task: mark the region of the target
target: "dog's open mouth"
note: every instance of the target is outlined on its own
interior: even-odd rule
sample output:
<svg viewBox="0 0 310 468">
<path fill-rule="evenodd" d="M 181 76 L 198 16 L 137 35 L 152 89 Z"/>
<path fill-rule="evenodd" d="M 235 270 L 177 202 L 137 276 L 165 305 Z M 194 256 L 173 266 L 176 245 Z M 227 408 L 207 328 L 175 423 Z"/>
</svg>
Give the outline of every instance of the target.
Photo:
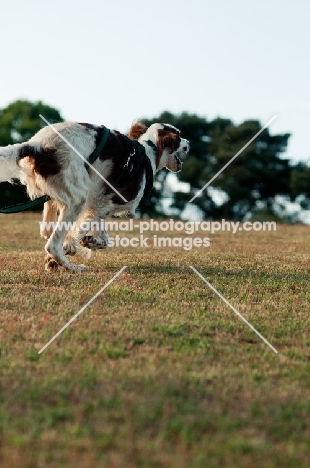
<svg viewBox="0 0 310 468">
<path fill-rule="evenodd" d="M 175 162 L 177 167 L 177 171 L 180 171 L 182 168 L 182 164 L 183 164 L 177 155 L 173 156 L 175 157 Z"/>
</svg>

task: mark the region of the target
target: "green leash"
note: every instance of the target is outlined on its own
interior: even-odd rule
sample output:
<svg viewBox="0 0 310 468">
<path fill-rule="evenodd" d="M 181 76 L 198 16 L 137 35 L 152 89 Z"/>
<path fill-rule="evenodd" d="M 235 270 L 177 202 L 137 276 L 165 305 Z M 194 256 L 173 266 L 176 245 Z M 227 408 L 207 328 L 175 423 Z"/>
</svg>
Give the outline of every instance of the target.
<svg viewBox="0 0 310 468">
<path fill-rule="evenodd" d="M 49 200 L 50 200 L 50 196 L 43 196 L 33 200 L 27 202 L 19 204 L 6 207 L 2 209 L 0 209 L 0 213 L 3 214 L 11 214 L 20 212 L 25 211 L 32 208 L 36 206 L 44 203 Z"/>
<path fill-rule="evenodd" d="M 46 195 L 27 202 L 14 205 L 6 207 L 0 210 L 0 214 L 11 214 L 20 212 L 28 210 L 34 207 L 44 203 L 50 200 L 49 196 Z M 107 141 L 110 131 L 109 129 L 105 127 L 104 130 L 101 141 L 90 156 L 88 160 L 89 164 L 93 164 L 100 154 Z M 86 170 L 88 169 L 89 165 L 85 163 Z"/>
</svg>

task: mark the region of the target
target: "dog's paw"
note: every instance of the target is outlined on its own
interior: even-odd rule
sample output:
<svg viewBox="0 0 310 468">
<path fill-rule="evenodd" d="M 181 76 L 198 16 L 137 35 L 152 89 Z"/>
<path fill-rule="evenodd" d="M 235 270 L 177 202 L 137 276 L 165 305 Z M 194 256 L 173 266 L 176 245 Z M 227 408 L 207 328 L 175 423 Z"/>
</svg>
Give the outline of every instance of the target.
<svg viewBox="0 0 310 468">
<path fill-rule="evenodd" d="M 108 240 L 103 239 L 99 237 L 89 236 L 85 236 L 81 239 L 80 243 L 82 246 L 92 250 L 104 249 L 108 247 Z"/>
<path fill-rule="evenodd" d="M 47 256 L 45 259 L 45 271 L 50 272 L 54 272 L 58 270 L 59 265 L 57 261 L 53 258 L 51 256 Z"/>
<path fill-rule="evenodd" d="M 84 265 L 83 264 L 79 265 L 73 264 L 69 262 L 67 262 L 63 264 L 59 264 L 56 260 L 49 256 L 45 260 L 45 271 L 50 272 L 55 272 L 59 269 L 62 269 L 66 271 L 75 273 L 78 272 L 85 272 L 89 269 Z"/>
</svg>

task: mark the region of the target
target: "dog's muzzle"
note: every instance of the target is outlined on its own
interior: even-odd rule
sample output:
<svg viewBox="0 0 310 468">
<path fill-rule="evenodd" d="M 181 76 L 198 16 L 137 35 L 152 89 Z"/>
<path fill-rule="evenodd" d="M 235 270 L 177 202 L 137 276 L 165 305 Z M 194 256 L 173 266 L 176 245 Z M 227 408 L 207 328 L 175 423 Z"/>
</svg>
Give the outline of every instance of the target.
<svg viewBox="0 0 310 468">
<path fill-rule="evenodd" d="M 184 154 L 187 154 L 189 152 L 190 146 L 189 141 L 185 139 L 182 139 L 180 146 L 180 147 L 179 151 Z"/>
</svg>

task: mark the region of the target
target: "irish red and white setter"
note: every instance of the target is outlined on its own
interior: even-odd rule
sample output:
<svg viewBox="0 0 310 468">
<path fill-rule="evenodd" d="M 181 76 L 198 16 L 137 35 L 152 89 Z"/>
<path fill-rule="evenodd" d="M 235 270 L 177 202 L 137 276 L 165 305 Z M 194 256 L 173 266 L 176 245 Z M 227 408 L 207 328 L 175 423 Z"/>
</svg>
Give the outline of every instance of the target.
<svg viewBox="0 0 310 468">
<path fill-rule="evenodd" d="M 0 148 L 0 182 L 17 178 L 26 186 L 29 197 L 34 199 L 43 195 L 49 196 L 50 200 L 44 204 L 43 219 L 47 224 L 54 221 L 54 228 L 41 228 L 41 235 L 47 239 L 45 249 L 47 253 L 46 262 L 46 269 L 51 270 L 61 266 L 72 271 L 86 271 L 86 266 L 71 263 L 65 255 L 92 249 L 106 248 L 108 241 L 107 233 L 100 228 L 94 235 L 89 235 L 87 227 L 95 220 L 101 225 L 100 220 L 112 215 L 126 213 L 134 213 L 143 195 L 151 189 L 156 172 L 163 168 L 176 173 L 181 170 L 182 164 L 176 153 L 188 154 L 189 142 L 181 137 L 179 130 L 168 124 L 155 123 L 148 127 L 138 121 L 131 126 L 128 137 L 114 130 L 110 131 L 106 143 L 95 162 L 89 167 L 80 156 L 81 155 L 87 160 L 99 143 L 105 130 L 105 126 L 98 126 L 84 123 L 64 122 L 45 127 L 33 136 L 29 141 Z M 68 232 L 62 227 L 67 223 L 76 222 L 76 228 Z"/>
</svg>

